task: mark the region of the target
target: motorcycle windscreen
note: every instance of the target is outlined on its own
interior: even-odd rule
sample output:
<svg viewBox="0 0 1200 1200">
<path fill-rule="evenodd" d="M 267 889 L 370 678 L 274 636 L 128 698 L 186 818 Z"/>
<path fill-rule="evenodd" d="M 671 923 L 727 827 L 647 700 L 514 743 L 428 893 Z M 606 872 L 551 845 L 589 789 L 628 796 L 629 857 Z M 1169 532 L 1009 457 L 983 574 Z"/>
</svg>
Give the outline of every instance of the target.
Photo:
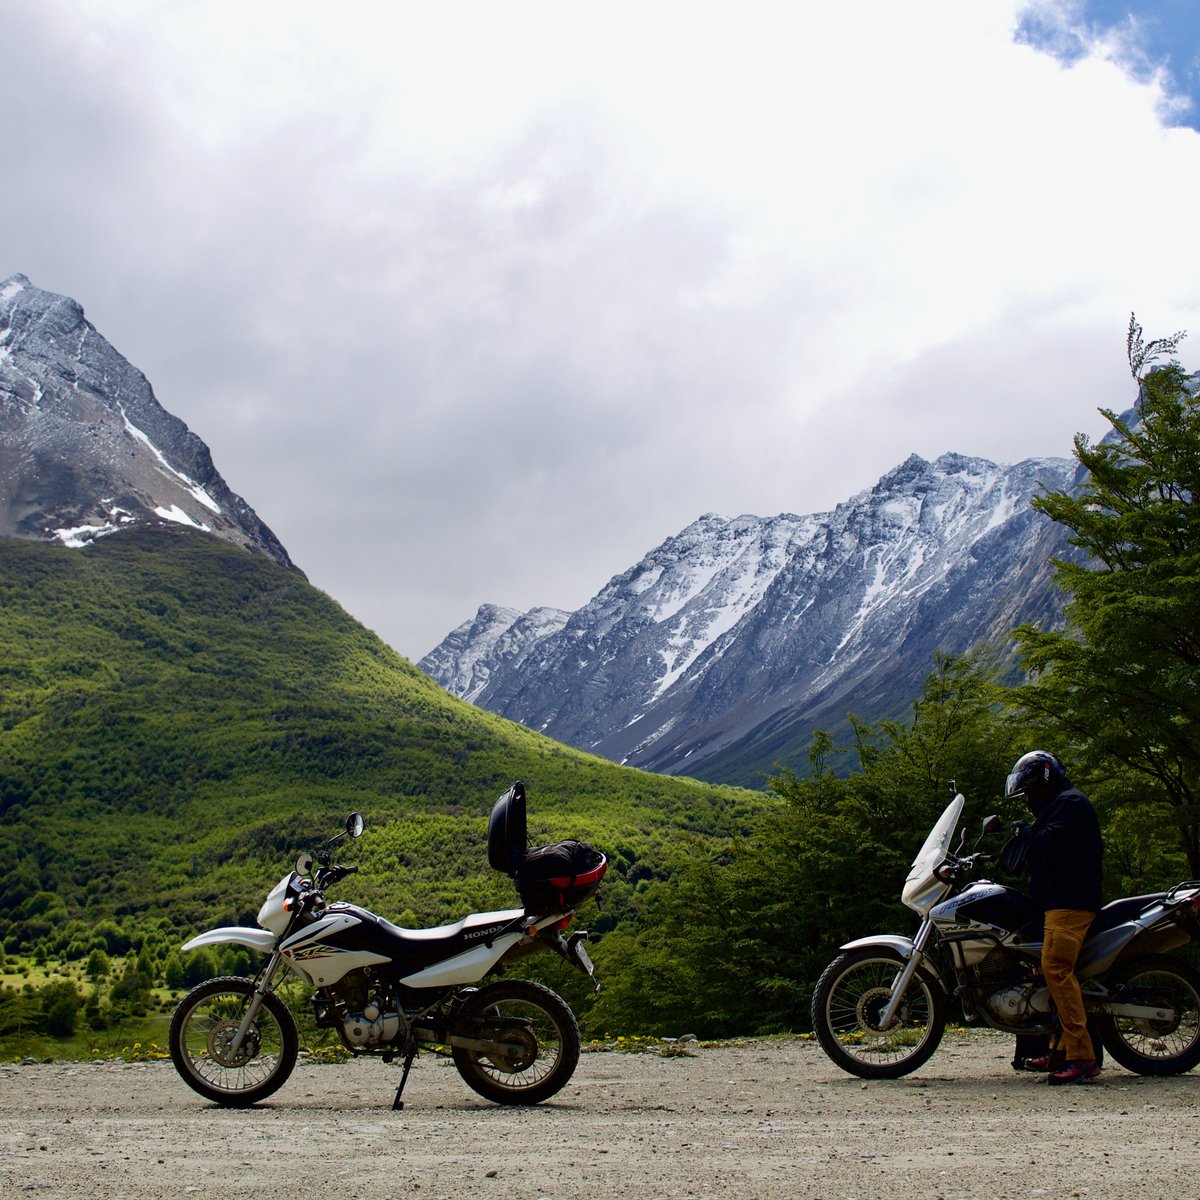
<svg viewBox="0 0 1200 1200">
<path fill-rule="evenodd" d="M 951 801 L 931 830 L 916 857 L 906 879 L 902 893 L 902 902 L 907 906 L 923 914 L 944 894 L 945 885 L 936 879 L 933 872 L 945 859 L 965 802 L 964 796 L 960 793 Z"/>
</svg>

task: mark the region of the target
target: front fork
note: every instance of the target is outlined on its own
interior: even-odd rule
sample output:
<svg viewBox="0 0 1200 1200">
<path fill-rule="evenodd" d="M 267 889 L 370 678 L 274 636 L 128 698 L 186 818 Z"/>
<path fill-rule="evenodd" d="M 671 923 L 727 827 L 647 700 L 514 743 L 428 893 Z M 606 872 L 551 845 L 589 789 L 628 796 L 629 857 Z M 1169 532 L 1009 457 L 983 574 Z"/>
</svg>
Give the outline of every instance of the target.
<svg viewBox="0 0 1200 1200">
<path fill-rule="evenodd" d="M 253 1025 L 262 1006 L 265 996 L 270 992 L 273 979 L 282 961 L 282 954 L 277 949 L 272 955 L 263 969 L 256 978 L 253 992 L 237 1031 L 227 1048 L 232 1056 L 237 1054 Z"/>
<path fill-rule="evenodd" d="M 924 958 L 924 948 L 933 930 L 932 918 L 926 917 L 913 941 L 912 948 L 908 955 L 904 966 L 893 982 L 887 1004 L 879 1018 L 879 1027 L 883 1030 L 889 1029 L 894 1021 L 908 987 L 914 975 Z"/>
</svg>

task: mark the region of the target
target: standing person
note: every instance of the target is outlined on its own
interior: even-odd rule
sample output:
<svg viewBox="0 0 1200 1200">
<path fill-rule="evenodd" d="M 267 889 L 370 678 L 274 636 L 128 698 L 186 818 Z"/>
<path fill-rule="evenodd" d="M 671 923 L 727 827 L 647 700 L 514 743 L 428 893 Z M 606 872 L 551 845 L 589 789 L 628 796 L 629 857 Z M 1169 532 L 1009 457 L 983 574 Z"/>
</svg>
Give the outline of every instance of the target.
<svg viewBox="0 0 1200 1200">
<path fill-rule="evenodd" d="M 1053 1085 L 1083 1082 L 1100 1075 L 1075 967 L 1090 924 L 1101 907 L 1101 878 L 1102 840 L 1097 817 L 1087 797 L 1070 783 L 1059 760 L 1044 751 L 1033 751 L 1021 756 L 1006 779 L 1005 798 L 1022 796 L 1035 819 L 1032 825 L 1024 821 L 1014 822 L 1013 833 L 1024 846 L 1031 899 L 1045 912 L 1041 969 L 1057 1011 L 1060 1029 L 1056 1047 L 1043 1059 L 1029 1060 L 1028 1067 L 1049 1070 L 1048 1082 Z"/>
</svg>

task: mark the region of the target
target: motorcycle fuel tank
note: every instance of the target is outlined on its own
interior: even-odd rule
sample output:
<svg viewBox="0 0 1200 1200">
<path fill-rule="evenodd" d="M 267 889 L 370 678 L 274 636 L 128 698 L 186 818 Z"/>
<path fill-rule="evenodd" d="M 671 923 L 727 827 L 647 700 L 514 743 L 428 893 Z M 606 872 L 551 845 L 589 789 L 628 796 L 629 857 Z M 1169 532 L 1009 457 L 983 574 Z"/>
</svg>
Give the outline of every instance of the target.
<svg viewBox="0 0 1200 1200">
<path fill-rule="evenodd" d="M 988 881 L 980 881 L 971 885 L 962 892 L 943 901 L 933 907 L 931 915 L 936 924 L 949 932 L 956 926 L 986 927 L 1006 933 L 1020 933 L 1025 940 L 1038 940 L 1041 935 L 1041 911 L 1026 896 L 1006 886 Z"/>
<path fill-rule="evenodd" d="M 313 922 L 300 928 L 280 944 L 280 951 L 292 969 L 315 986 L 326 986 L 336 982 L 351 970 L 387 962 L 389 956 L 373 952 L 354 932 L 360 922 L 351 915 L 326 913 Z"/>
</svg>

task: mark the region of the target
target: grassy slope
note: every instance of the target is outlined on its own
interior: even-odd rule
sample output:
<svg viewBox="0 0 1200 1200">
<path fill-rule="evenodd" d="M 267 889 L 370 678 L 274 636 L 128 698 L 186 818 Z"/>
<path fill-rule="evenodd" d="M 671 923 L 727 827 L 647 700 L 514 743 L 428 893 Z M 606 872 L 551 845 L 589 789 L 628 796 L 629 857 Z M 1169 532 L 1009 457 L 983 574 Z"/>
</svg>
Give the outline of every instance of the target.
<svg viewBox="0 0 1200 1200">
<path fill-rule="evenodd" d="M 226 921 L 249 921 L 266 891 L 300 849 L 337 830 L 346 811 L 361 809 L 369 831 L 346 857 L 363 868 L 340 892 L 405 923 L 443 921 L 469 909 L 506 906 L 514 900 L 510 882 L 486 868 L 485 821 L 494 798 L 516 777 L 527 781 L 532 842 L 573 835 L 594 842 L 613 859 L 609 897 L 617 914 L 636 904 L 637 881 L 667 876 L 678 856 L 739 831 L 758 799 L 750 793 L 640 773 L 560 746 L 535 733 L 454 700 L 297 575 L 210 537 L 169 529 L 122 533 L 82 552 L 23 541 L 0 540 L 0 851 L 10 865 L 9 887 L 0 902 L 9 933 L 61 938 L 64 920 L 78 941 L 102 918 L 174 934 Z"/>
</svg>

